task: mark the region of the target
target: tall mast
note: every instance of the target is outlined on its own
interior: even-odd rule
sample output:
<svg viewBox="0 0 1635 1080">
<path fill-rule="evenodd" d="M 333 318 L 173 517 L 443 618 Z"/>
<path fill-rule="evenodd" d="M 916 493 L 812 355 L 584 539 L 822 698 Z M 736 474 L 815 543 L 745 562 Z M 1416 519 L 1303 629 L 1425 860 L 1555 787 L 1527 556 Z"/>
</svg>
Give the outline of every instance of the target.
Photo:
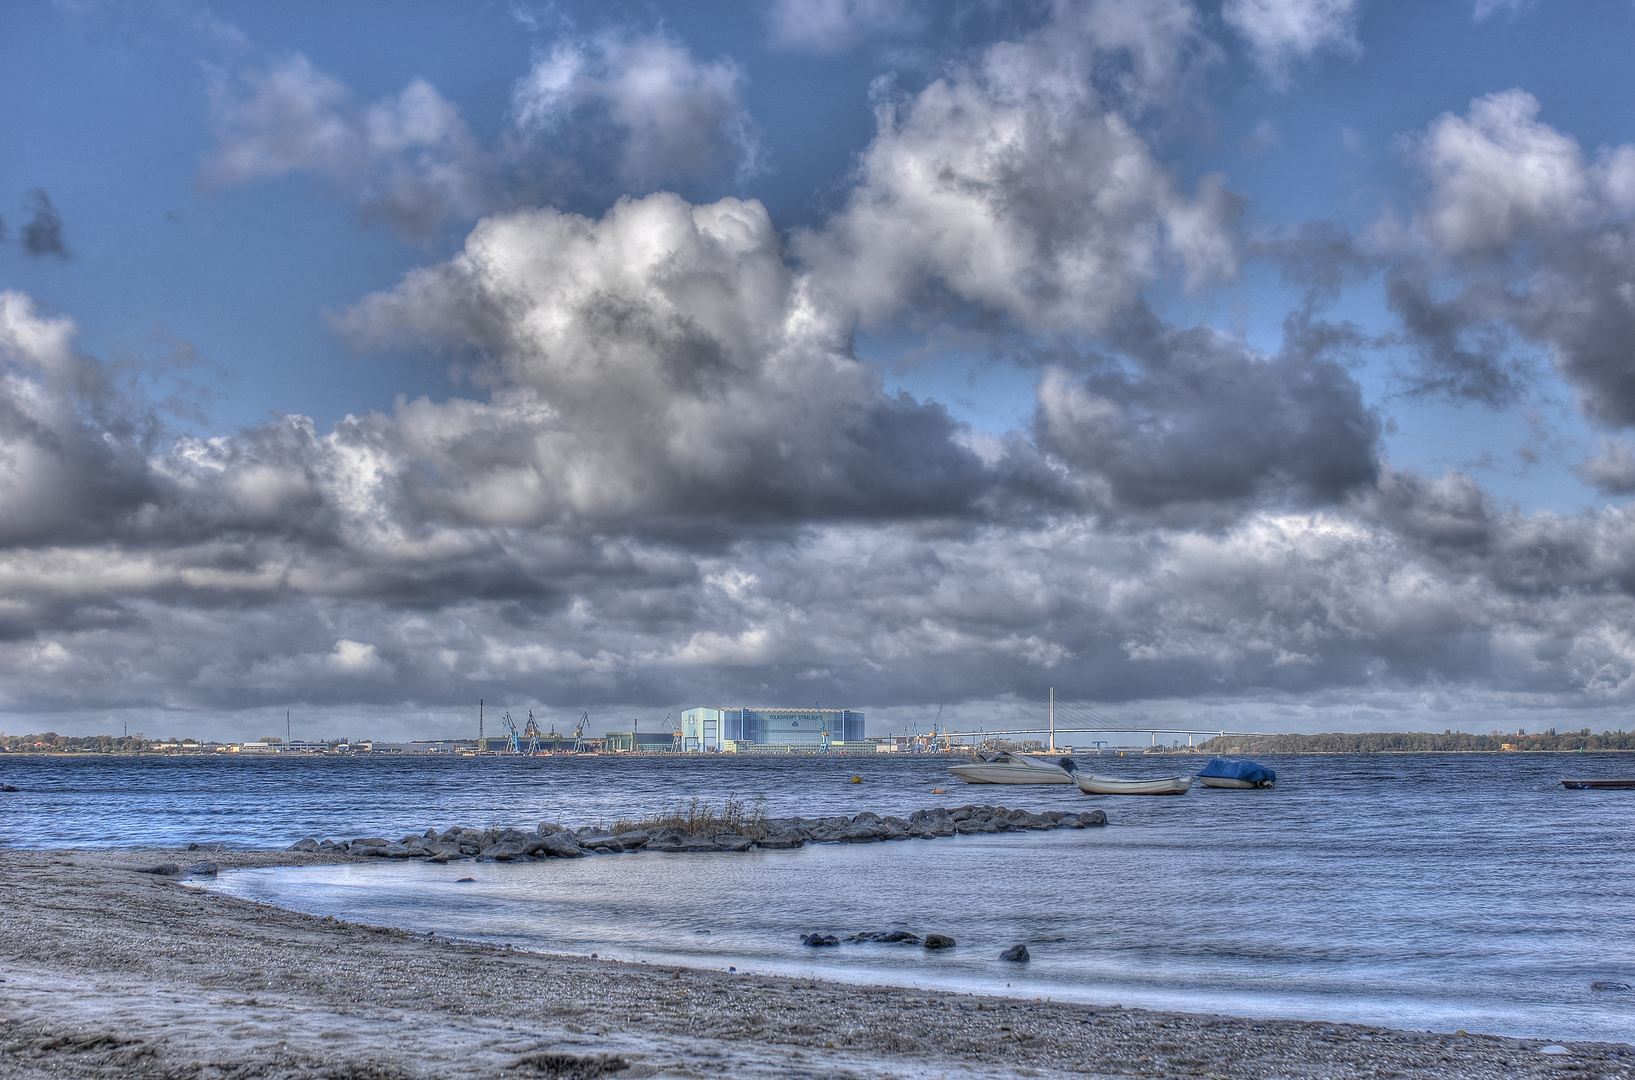
<svg viewBox="0 0 1635 1080">
<path fill-rule="evenodd" d="M 482 745 L 483 735 L 483 699 L 479 699 L 479 733 L 478 748 L 479 752 L 483 749 Z"/>
<path fill-rule="evenodd" d="M 1052 753 L 1056 752 L 1055 731 L 1054 698 L 1054 688 L 1050 687 L 1050 694 L 1049 719 L 1049 749 Z"/>
</svg>

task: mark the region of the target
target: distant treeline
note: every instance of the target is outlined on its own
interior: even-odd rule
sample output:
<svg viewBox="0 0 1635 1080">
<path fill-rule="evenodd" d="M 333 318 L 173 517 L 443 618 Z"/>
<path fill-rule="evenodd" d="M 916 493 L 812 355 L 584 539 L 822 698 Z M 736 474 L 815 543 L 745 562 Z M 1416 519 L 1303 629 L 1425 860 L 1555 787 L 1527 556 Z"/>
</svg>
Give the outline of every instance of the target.
<svg viewBox="0 0 1635 1080">
<path fill-rule="evenodd" d="M 1587 727 L 1578 732 L 1558 733 L 1553 728 L 1537 734 L 1483 735 L 1447 731 L 1443 733 L 1409 732 L 1293 734 L 1252 737 L 1236 736 L 1214 737 L 1199 745 L 1201 752 L 1222 754 L 1433 752 L 1497 752 L 1506 751 L 1559 752 L 1609 750 L 1635 750 L 1635 734 L 1621 731 L 1593 734 Z"/>
<path fill-rule="evenodd" d="M 141 735 L 133 736 L 96 735 L 90 736 L 63 736 L 51 731 L 41 734 L 31 734 L 20 736 L 0 736 L 0 749 L 9 752 L 79 752 L 98 753 L 141 752 L 149 749 L 152 743 Z"/>
</svg>

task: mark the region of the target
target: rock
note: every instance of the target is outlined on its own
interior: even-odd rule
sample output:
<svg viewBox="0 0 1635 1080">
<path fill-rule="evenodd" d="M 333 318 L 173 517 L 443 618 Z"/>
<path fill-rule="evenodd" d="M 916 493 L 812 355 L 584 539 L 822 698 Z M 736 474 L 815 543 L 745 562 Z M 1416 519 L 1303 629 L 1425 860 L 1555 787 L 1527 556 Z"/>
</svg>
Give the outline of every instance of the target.
<svg viewBox="0 0 1635 1080">
<path fill-rule="evenodd" d="M 290 846 L 286 850 L 296 852 L 312 853 L 319 850 L 319 842 L 314 838 L 307 838 L 301 840 Z"/>
<path fill-rule="evenodd" d="M 922 938 L 918 935 L 902 930 L 889 931 L 861 932 L 846 940 L 861 943 L 889 943 L 915 945 L 923 944 Z"/>
<path fill-rule="evenodd" d="M 17 786 L 7 783 L 0 782 L 0 792 L 19 792 L 20 790 Z"/>
<path fill-rule="evenodd" d="M 1571 1051 L 1565 1046 L 1558 1044 L 1549 1044 L 1539 1048 L 1538 1052 L 1542 1054 L 1559 1056 L 1570 1055 Z"/>
<path fill-rule="evenodd" d="M 629 832 L 616 834 L 616 838 L 626 850 L 636 850 L 647 844 L 651 838 L 649 832 L 645 830 L 633 830 Z"/>
<path fill-rule="evenodd" d="M 1093 827 L 1104 826 L 1108 823 L 1105 812 L 1100 809 L 1078 814 L 1077 819 L 1080 823 L 1080 827 Z"/>
<path fill-rule="evenodd" d="M 186 850 L 191 851 L 195 851 L 200 850 L 200 845 L 195 842 L 191 842 L 187 845 Z"/>
<path fill-rule="evenodd" d="M 365 837 L 363 838 L 356 838 L 349 842 L 354 853 L 360 853 L 359 848 L 378 847 L 386 847 L 390 842 L 383 838 L 377 837 Z"/>
<path fill-rule="evenodd" d="M 885 840 L 888 833 L 880 827 L 870 824 L 865 824 L 852 827 L 844 830 L 835 835 L 835 839 L 843 843 L 867 843 Z"/>
<path fill-rule="evenodd" d="M 810 947 L 836 947 L 840 944 L 839 940 L 835 935 L 818 932 L 813 932 L 802 936 L 801 940 L 803 945 Z"/>
<path fill-rule="evenodd" d="M 464 877 L 460 879 L 457 879 L 455 883 L 474 883 L 475 879 L 471 877 Z"/>
<path fill-rule="evenodd" d="M 331 852 L 339 850 L 345 850 L 344 845 L 336 842 L 331 839 L 326 839 L 319 843 L 318 850 L 321 852 Z"/>
<path fill-rule="evenodd" d="M 512 861 L 524 855 L 524 849 L 521 843 L 513 841 L 501 841 L 484 848 L 480 853 L 479 857 L 499 861 Z"/>
<path fill-rule="evenodd" d="M 554 823 L 541 821 L 537 827 L 537 834 L 542 836 L 560 833 L 567 831 L 564 826 Z"/>
<path fill-rule="evenodd" d="M 1598 981 L 1591 984 L 1591 989 L 1597 991 L 1623 992 L 1632 990 L 1631 984 L 1619 981 Z"/>
<path fill-rule="evenodd" d="M 186 873 L 193 876 L 216 876 L 218 872 L 218 864 L 211 861 L 204 861 L 192 865 L 187 868 Z"/>
<path fill-rule="evenodd" d="M 741 852 L 749 850 L 754 846 L 754 841 L 750 838 L 734 833 L 722 833 L 710 838 L 719 850 L 731 852 Z"/>
<path fill-rule="evenodd" d="M 999 959 L 1003 961 L 1023 963 L 1030 961 L 1030 955 L 1026 945 L 1019 943 L 1007 949 L 1000 954 Z"/>
<path fill-rule="evenodd" d="M 805 841 L 801 831 L 793 828 L 787 828 L 762 838 L 755 843 L 757 847 L 776 850 L 796 848 L 801 847 Z"/>
<path fill-rule="evenodd" d="M 961 834 L 992 834 L 1000 831 L 999 826 L 990 820 L 980 820 L 971 818 L 956 822 L 955 831 Z"/>
<path fill-rule="evenodd" d="M 941 950 L 955 947 L 956 943 L 952 937 L 940 934 L 927 934 L 923 940 L 923 947 L 929 950 Z"/>
<path fill-rule="evenodd" d="M 544 837 L 541 846 L 542 853 L 552 857 L 567 858 L 577 858 L 582 857 L 586 854 L 575 839 L 564 830 Z"/>
<path fill-rule="evenodd" d="M 170 863 L 165 863 L 148 868 L 140 869 L 138 872 L 155 875 L 164 876 L 173 876 L 179 873 L 179 868 L 176 864 Z"/>
</svg>

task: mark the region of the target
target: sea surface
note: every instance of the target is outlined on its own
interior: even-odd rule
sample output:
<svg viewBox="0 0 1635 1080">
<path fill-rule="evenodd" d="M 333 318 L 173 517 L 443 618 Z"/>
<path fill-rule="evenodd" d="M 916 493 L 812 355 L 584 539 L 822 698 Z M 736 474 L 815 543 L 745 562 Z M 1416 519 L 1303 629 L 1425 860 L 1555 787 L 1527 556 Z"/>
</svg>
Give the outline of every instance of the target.
<svg viewBox="0 0 1635 1080">
<path fill-rule="evenodd" d="M 1635 775 L 1629 755 L 1278 755 L 1279 785 L 1272 791 L 1193 790 L 1182 797 L 1086 797 L 1070 787 L 967 787 L 946 774 L 949 758 L 893 755 L 875 758 L 205 759 L 0 757 L 0 778 L 24 790 L 0 795 L 0 843 L 20 847 L 175 845 L 283 846 L 303 837 L 389 836 L 457 825 L 609 824 L 700 799 L 719 806 L 729 796 L 773 814 L 881 813 L 985 802 L 1035 810 L 1104 808 L 1108 828 L 713 855 L 638 854 L 525 864 L 373 864 L 226 872 L 213 888 L 299 910 L 537 949 L 725 969 L 1136 1006 L 1556 1038 L 1635 1041 L 1635 991 L 1592 988 L 1592 983 L 1635 985 L 1635 791 L 1564 791 L 1562 775 Z M 942 953 L 876 943 L 806 949 L 801 933 L 900 929 L 951 934 L 959 947 Z M 1093 758 L 1095 772 L 1136 776 L 1195 770 L 1203 758 Z M 997 954 L 1022 941 L 1034 957 L 1026 966 L 1000 962 Z"/>
</svg>

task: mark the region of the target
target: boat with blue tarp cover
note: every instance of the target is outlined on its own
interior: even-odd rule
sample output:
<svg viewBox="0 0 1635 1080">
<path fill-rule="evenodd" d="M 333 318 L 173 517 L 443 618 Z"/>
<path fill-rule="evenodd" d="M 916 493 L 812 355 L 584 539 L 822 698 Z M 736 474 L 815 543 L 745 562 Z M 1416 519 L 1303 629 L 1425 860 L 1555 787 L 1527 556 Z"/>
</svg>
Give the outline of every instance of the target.
<svg viewBox="0 0 1635 1080">
<path fill-rule="evenodd" d="M 1275 771 L 1250 760 L 1232 761 L 1217 757 L 1212 759 L 1196 776 L 1206 787 L 1243 789 L 1258 788 L 1268 788 L 1274 786 L 1276 779 Z"/>
</svg>

